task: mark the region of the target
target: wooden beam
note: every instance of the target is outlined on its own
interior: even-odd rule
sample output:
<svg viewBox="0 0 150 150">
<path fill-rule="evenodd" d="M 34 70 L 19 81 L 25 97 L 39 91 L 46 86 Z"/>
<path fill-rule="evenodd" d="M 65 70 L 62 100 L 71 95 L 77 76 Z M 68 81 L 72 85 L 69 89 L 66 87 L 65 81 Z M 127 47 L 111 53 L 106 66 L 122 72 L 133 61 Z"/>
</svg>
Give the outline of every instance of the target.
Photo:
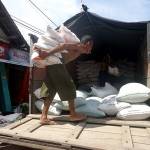
<svg viewBox="0 0 150 150">
<path fill-rule="evenodd" d="M 78 123 L 72 133 L 68 136 L 68 141 L 71 137 L 71 139 L 77 139 L 86 125 L 86 122 L 80 122 L 79 125 Z"/>
<path fill-rule="evenodd" d="M 92 118 L 88 118 L 87 121 L 87 123 L 95 124 L 93 123 L 97 124 L 101 124 L 116 125 L 127 125 L 135 127 L 150 127 L 150 121 L 130 121 L 116 120 L 111 118 L 99 119 Z"/>
<path fill-rule="evenodd" d="M 26 117 L 26 118 L 19 120 L 16 122 L 5 127 L 3 128 L 8 129 L 13 129 L 31 120 L 32 120 L 32 118 Z"/>
<path fill-rule="evenodd" d="M 129 126 L 122 126 L 122 144 L 124 148 L 133 148 L 133 144 L 131 135 L 130 128 Z"/>
<path fill-rule="evenodd" d="M 26 132 L 32 132 L 42 126 L 40 123 L 36 123 L 38 124 L 33 124 L 31 127 L 26 130 Z"/>
<path fill-rule="evenodd" d="M 21 146 L 25 147 L 38 149 L 45 150 L 65 150 L 65 148 L 61 148 L 60 146 L 60 148 L 55 145 L 54 146 L 50 144 L 41 144 L 41 142 L 35 142 L 31 143 L 33 142 L 28 142 L 25 140 L 21 140 L 19 141 L 15 139 L 11 139 L 7 138 L 9 139 L 5 138 L 1 138 L 0 141 L 2 141 L 4 143 L 13 144 L 14 145 Z"/>
<path fill-rule="evenodd" d="M 147 71 L 147 86 L 150 87 L 150 78 L 149 80 L 150 76 L 150 23 L 147 23 L 147 66 L 148 64 Z"/>
</svg>

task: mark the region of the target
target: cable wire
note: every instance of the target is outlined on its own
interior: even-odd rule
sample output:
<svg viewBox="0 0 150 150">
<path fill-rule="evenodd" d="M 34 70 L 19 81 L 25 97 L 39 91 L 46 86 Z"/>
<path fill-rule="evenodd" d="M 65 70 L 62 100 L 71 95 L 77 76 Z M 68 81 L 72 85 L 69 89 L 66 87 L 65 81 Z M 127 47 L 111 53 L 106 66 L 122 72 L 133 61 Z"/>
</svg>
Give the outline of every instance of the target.
<svg viewBox="0 0 150 150">
<path fill-rule="evenodd" d="M 39 31 L 40 32 L 44 34 L 44 31 L 26 22 L 25 21 L 18 18 L 12 15 L 11 16 L 14 20 L 18 20 L 18 21 L 23 23 L 34 29 Z"/>
<path fill-rule="evenodd" d="M 44 34 L 34 29 L 23 23 L 15 19 L 13 19 L 15 22 L 23 26 L 29 30 L 36 33 L 40 35 Z"/>
<path fill-rule="evenodd" d="M 50 21 L 58 28 L 58 26 L 45 14 L 35 3 L 30 0 L 27 0 L 39 11 Z"/>
</svg>

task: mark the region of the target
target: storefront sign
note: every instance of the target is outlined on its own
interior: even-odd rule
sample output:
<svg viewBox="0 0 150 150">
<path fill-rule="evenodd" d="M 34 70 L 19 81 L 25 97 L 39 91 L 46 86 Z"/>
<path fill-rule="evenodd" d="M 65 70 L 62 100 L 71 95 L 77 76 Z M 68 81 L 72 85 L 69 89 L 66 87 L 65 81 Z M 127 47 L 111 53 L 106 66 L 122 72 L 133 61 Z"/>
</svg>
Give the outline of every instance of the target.
<svg viewBox="0 0 150 150">
<path fill-rule="evenodd" d="M 7 59 L 8 45 L 4 43 L 0 42 L 0 59 Z"/>
<path fill-rule="evenodd" d="M 24 63 L 29 64 L 29 53 L 27 52 L 16 49 L 10 49 L 9 52 L 9 60 L 14 61 L 20 63 Z"/>
</svg>

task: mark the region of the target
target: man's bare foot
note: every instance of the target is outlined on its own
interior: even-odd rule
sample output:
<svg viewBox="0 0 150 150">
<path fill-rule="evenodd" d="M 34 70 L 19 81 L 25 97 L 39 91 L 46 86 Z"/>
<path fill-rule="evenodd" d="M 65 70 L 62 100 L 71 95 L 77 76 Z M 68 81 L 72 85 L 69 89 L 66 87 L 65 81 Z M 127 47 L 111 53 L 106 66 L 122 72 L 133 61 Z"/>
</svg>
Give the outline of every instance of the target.
<svg viewBox="0 0 150 150">
<path fill-rule="evenodd" d="M 45 125 L 55 125 L 58 124 L 54 121 L 50 119 L 40 119 L 40 124 Z"/>
<path fill-rule="evenodd" d="M 82 121 L 86 119 L 87 117 L 87 116 L 83 114 L 76 113 L 72 115 L 70 115 L 70 121 Z"/>
</svg>

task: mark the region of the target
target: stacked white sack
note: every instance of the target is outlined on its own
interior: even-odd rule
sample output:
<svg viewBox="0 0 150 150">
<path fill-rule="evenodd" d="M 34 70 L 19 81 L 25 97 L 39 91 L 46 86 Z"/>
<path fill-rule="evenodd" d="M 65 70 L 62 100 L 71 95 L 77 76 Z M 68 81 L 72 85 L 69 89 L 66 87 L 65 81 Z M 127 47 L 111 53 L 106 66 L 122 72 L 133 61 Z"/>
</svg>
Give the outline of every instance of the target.
<svg viewBox="0 0 150 150">
<path fill-rule="evenodd" d="M 64 26 L 62 25 L 59 30 L 59 32 L 58 32 L 54 30 L 49 26 L 48 25 L 46 33 L 39 38 L 37 43 L 34 44 L 36 47 L 42 49 L 44 51 L 51 51 L 52 48 L 55 47 L 61 43 L 79 43 L 80 41 L 77 37 L 77 36 Z M 59 64 L 61 64 L 60 58 L 62 58 L 61 53 L 56 53 L 42 60 L 43 59 L 36 59 L 34 58 L 39 57 L 39 55 L 38 51 L 34 50 L 32 54 L 31 59 L 32 61 L 35 65 L 36 66 L 40 68 L 43 68 L 48 65 Z M 65 50 L 61 52 L 64 53 L 68 52 Z"/>
<path fill-rule="evenodd" d="M 117 94 L 118 92 L 116 88 L 111 85 L 111 84 L 106 82 L 104 87 L 100 87 L 96 86 L 91 87 L 92 91 L 92 93 L 93 95 L 98 97 L 103 98 L 107 96 Z"/>
<path fill-rule="evenodd" d="M 110 95 L 102 99 L 102 101 L 99 106 L 98 109 L 102 111 L 109 116 L 115 116 L 117 113 L 126 108 L 131 107 L 131 104 L 124 102 L 117 102 L 116 97 L 116 95 Z"/>
<path fill-rule="evenodd" d="M 147 104 L 143 104 L 143 102 L 146 102 L 150 97 L 150 89 L 144 85 L 143 85 L 139 83 L 129 83 L 121 87 L 119 92 L 116 98 L 118 100 L 116 101 L 127 102 L 133 105 L 130 106 L 132 107 L 126 108 L 118 112 L 117 117 L 117 118 L 125 120 L 141 120 L 146 119 L 150 117 L 150 108 Z"/>
<path fill-rule="evenodd" d="M 133 103 L 139 103 L 147 101 L 150 97 L 150 89 L 144 85 L 143 85 L 139 83 L 130 83 L 126 84 L 120 88 L 119 92 L 116 98 L 119 101 Z"/>
</svg>

